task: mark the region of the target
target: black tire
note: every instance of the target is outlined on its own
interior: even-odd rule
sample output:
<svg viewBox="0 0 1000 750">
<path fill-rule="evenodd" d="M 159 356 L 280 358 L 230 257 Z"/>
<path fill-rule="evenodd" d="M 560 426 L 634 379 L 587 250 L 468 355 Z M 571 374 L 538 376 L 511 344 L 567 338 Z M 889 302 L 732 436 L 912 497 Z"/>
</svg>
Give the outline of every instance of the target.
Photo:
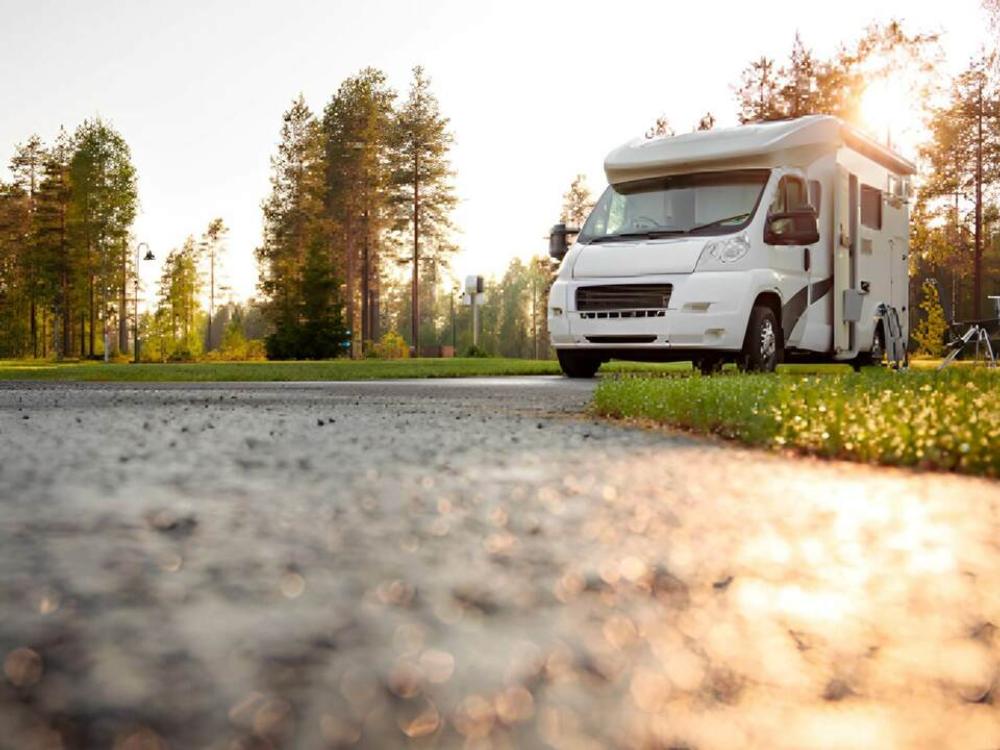
<svg viewBox="0 0 1000 750">
<path fill-rule="evenodd" d="M 713 354 L 709 354 L 700 358 L 694 363 L 696 368 L 700 371 L 703 376 L 709 376 L 721 372 L 725 360 L 722 355 Z"/>
<path fill-rule="evenodd" d="M 752 372 L 773 372 L 782 359 L 783 351 L 782 332 L 774 311 L 766 305 L 758 305 L 753 307 L 747 329 L 742 356 L 744 370 Z"/>
<path fill-rule="evenodd" d="M 852 363 L 855 371 L 860 371 L 861 367 L 878 366 L 884 366 L 886 353 L 884 332 L 880 322 L 876 327 L 870 352 L 862 352 L 857 355 Z"/>
<path fill-rule="evenodd" d="M 557 355 L 560 366 L 564 374 L 570 378 L 593 378 L 602 363 L 600 357 L 588 352 L 573 351 L 558 349 Z"/>
</svg>

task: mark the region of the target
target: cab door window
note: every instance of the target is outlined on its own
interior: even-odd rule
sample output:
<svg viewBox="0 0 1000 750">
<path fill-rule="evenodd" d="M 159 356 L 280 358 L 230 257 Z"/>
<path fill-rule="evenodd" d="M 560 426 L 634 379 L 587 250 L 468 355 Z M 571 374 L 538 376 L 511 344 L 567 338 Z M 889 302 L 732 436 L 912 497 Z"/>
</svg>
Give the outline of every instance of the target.
<svg viewBox="0 0 1000 750">
<path fill-rule="evenodd" d="M 785 175 L 779 181 L 774 198 L 769 210 L 770 215 L 785 213 L 810 207 L 808 191 L 805 181 L 795 176 Z M 781 219 L 771 224 L 772 231 L 778 236 L 793 229 L 793 219 Z"/>
</svg>

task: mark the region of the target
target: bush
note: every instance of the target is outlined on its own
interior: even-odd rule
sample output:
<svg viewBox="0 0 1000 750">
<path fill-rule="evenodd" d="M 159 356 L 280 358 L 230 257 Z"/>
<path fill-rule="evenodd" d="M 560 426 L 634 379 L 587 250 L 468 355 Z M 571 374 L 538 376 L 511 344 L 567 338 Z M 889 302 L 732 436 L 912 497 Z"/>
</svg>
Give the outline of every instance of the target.
<svg viewBox="0 0 1000 750">
<path fill-rule="evenodd" d="M 404 359 L 409 358 L 409 348 L 402 336 L 394 331 L 389 331 L 382 336 L 379 342 L 372 347 L 374 357 L 378 359 Z"/>
<path fill-rule="evenodd" d="M 913 337 L 917 345 L 917 352 L 937 358 L 944 355 L 944 346 L 945 336 L 949 328 L 939 297 L 936 285 L 930 280 L 925 280 L 922 286 L 922 299 L 919 307 L 923 315 L 913 333 Z"/>
<path fill-rule="evenodd" d="M 463 357 L 482 358 L 487 358 L 492 355 L 484 349 L 475 345 L 469 345 L 463 353 Z"/>
</svg>

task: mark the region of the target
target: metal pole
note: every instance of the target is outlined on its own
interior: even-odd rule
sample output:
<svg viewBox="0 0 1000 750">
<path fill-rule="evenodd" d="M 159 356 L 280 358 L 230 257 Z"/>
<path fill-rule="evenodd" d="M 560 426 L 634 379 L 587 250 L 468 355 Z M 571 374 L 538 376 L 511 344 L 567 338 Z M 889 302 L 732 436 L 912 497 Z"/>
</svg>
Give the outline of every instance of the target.
<svg viewBox="0 0 1000 750">
<path fill-rule="evenodd" d="M 473 322 L 473 346 L 478 347 L 479 335 L 479 316 L 477 302 L 477 293 L 473 292 L 471 295 L 471 302 Z"/>
<path fill-rule="evenodd" d="M 138 364 L 140 360 L 139 343 L 139 327 L 140 323 L 139 312 L 139 297 L 140 279 L 139 275 L 140 253 L 141 248 L 145 246 L 147 250 L 147 254 L 146 259 L 154 259 L 147 243 L 141 242 L 136 245 L 135 256 L 135 276 L 134 280 L 135 300 L 135 317 L 133 335 L 133 362 Z"/>
<path fill-rule="evenodd" d="M 139 361 L 139 311 L 138 307 L 139 303 L 139 266 L 140 254 L 139 250 L 141 243 L 136 246 L 135 260 L 134 295 L 135 315 L 133 331 L 133 362 L 137 364 Z"/>
</svg>

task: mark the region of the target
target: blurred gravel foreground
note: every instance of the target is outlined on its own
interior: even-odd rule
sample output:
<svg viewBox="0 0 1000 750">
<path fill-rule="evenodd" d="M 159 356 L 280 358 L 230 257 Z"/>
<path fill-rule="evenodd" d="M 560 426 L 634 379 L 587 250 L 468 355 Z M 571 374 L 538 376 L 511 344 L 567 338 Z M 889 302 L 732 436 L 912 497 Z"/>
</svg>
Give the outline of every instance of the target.
<svg viewBox="0 0 1000 750">
<path fill-rule="evenodd" d="M 555 378 L 426 382 L 175 386 L 0 385 L 0 747 L 154 749 L 363 748 L 1000 748 L 1000 571 L 999 484 L 980 480 L 782 457 L 581 418 L 592 387 Z"/>
</svg>

